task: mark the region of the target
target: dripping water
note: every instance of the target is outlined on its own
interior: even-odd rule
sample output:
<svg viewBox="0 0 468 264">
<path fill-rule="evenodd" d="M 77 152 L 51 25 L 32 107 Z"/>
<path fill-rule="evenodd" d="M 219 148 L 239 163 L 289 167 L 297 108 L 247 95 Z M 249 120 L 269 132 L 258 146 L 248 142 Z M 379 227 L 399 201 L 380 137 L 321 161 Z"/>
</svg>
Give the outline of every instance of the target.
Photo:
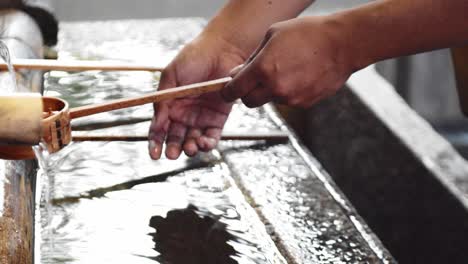
<svg viewBox="0 0 468 264">
<path fill-rule="evenodd" d="M 0 56 L 2 59 L 6 64 L 9 72 L 10 78 L 10 84 L 4 87 L 8 87 L 7 92 L 12 92 L 17 91 L 16 76 L 14 68 L 12 64 L 11 63 L 11 58 L 10 53 L 8 47 L 4 42 L 0 40 Z"/>
<path fill-rule="evenodd" d="M 51 194 L 51 177 L 49 177 L 52 166 L 49 166 L 49 153 L 45 142 L 41 142 L 37 146 L 33 146 L 34 153 L 38 162 L 39 168 L 36 179 L 36 186 L 41 186 L 36 189 L 35 200 L 41 202 L 36 202 L 35 209 L 36 214 L 34 218 L 35 220 L 35 236 L 37 241 L 39 241 L 41 232 L 40 229 L 41 225 L 41 221 L 50 221 L 52 213 L 51 202 L 50 204 Z M 6 64 L 9 74 L 8 83 L 2 85 L 4 91 L 8 93 L 13 93 L 19 90 L 16 81 L 16 74 L 13 66 L 11 60 L 10 52 L 8 46 L 0 39 L 0 57 Z M 40 256 L 39 243 L 35 243 L 35 259 L 40 261 Z M 41 210 L 39 208 L 41 204 L 45 205 L 45 215 L 40 214 Z M 39 261 L 35 262 L 39 264 Z"/>
<path fill-rule="evenodd" d="M 48 151 L 46 143 L 41 141 L 40 144 L 33 147 L 34 152 L 39 166 L 36 179 L 36 187 L 35 222 L 35 234 L 34 234 L 36 241 L 41 241 L 42 233 L 46 231 L 47 236 L 51 236 L 52 232 L 51 228 L 46 228 L 46 230 L 42 230 L 42 222 L 50 222 L 52 218 L 52 208 L 51 204 L 52 194 L 51 195 L 53 181 L 51 177 L 50 177 L 53 166 L 49 164 L 49 158 L 50 154 Z M 40 243 L 35 243 L 35 250 L 34 248 L 35 256 L 35 263 L 40 263 L 41 257 Z M 50 241 L 47 242 L 49 248 L 53 249 L 53 243 Z M 43 210 L 41 210 L 41 206 L 44 206 Z"/>
</svg>

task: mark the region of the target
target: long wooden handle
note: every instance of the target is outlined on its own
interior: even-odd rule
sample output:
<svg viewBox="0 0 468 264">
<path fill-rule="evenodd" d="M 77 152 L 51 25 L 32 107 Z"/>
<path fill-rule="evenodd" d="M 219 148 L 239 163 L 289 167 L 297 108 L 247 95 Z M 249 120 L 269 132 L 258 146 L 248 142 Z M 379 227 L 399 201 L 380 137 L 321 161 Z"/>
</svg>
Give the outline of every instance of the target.
<svg viewBox="0 0 468 264">
<path fill-rule="evenodd" d="M 91 115 L 104 112 L 136 106 L 151 103 L 159 102 L 165 100 L 197 95 L 205 93 L 217 91 L 224 87 L 224 85 L 232 79 L 231 77 L 226 77 L 220 79 L 187 85 L 165 90 L 158 91 L 147 95 L 131 98 L 120 99 L 105 103 L 74 108 L 70 110 L 70 118 L 72 119 Z"/>
<path fill-rule="evenodd" d="M 76 60 L 64 61 L 60 60 L 42 59 L 13 59 L 12 64 L 15 69 L 45 70 L 75 71 L 97 70 L 108 71 L 161 71 L 165 68 L 153 65 L 125 63 L 109 61 L 96 61 Z M 3 61 L 0 65 L 0 69 L 5 70 L 7 69 L 7 65 Z"/>
<path fill-rule="evenodd" d="M 252 141 L 257 140 L 280 141 L 284 141 L 289 138 L 287 133 L 282 131 L 270 131 L 266 132 L 248 131 L 243 132 L 223 132 L 221 139 L 224 140 L 239 140 Z M 79 133 L 72 136 L 72 140 L 77 142 L 84 141 L 124 141 L 131 142 L 140 141 L 144 141 L 148 140 L 148 135 L 101 135 L 85 134 Z"/>
</svg>

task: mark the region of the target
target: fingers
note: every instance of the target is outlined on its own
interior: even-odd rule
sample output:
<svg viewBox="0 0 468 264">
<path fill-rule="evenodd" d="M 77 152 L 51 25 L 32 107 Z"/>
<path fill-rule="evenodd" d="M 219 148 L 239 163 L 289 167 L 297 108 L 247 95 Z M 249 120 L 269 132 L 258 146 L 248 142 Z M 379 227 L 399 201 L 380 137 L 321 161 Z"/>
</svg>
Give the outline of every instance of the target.
<svg viewBox="0 0 468 264">
<path fill-rule="evenodd" d="M 182 144 L 185 140 L 186 133 L 187 129 L 187 127 L 181 123 L 176 122 L 172 122 L 170 126 L 167 134 L 166 145 L 166 151 L 165 153 L 167 158 L 172 160 L 177 159 L 180 155 L 182 148 Z"/>
<path fill-rule="evenodd" d="M 262 55 L 263 49 L 251 63 L 244 67 L 234 76 L 232 81 L 226 85 L 221 92 L 224 100 L 229 101 L 233 101 L 239 98 L 241 98 L 244 104 L 249 107 L 258 107 L 272 100 L 273 98 L 272 94 L 276 86 L 272 81 L 272 77 L 268 68 L 271 67 L 261 66 L 266 64 Z"/>
<path fill-rule="evenodd" d="M 208 151 L 215 147 L 221 135 L 221 128 L 224 124 L 233 104 L 228 104 L 223 101 L 219 92 L 195 97 L 190 97 L 167 101 L 154 105 L 155 114 L 150 126 L 149 137 L 149 151 L 151 158 L 157 159 L 161 158 L 163 145 L 166 145 L 165 154 L 168 159 L 177 159 L 183 150 L 187 156 L 193 156 L 199 151 Z M 204 59 L 197 59 L 201 52 L 192 47 L 180 53 L 162 74 L 158 91 L 186 84 L 210 79 L 214 76 L 225 76 L 228 69 L 242 61 L 237 57 L 218 58 L 208 53 L 208 57 L 200 56 Z M 223 63 L 218 66 L 218 59 Z"/>
<path fill-rule="evenodd" d="M 153 104 L 154 111 L 154 115 L 149 129 L 148 140 L 148 150 L 151 158 L 155 160 L 159 159 L 161 157 L 163 145 L 169 128 L 170 123 L 169 116 L 169 107 L 166 101 L 158 104 Z M 174 73 L 169 67 L 161 74 L 161 80 L 159 84 L 158 90 L 160 90 L 175 86 L 176 82 Z"/>
<path fill-rule="evenodd" d="M 209 151 L 215 148 L 221 137 L 222 129 L 220 128 L 210 128 L 206 129 L 204 134 L 197 139 L 197 144 L 200 150 L 203 151 Z"/>
<path fill-rule="evenodd" d="M 197 144 L 197 140 L 202 134 L 201 130 L 197 128 L 192 128 L 187 132 L 186 139 L 186 140 L 183 146 L 184 151 L 186 155 L 191 157 L 195 155 L 198 151 L 199 149 Z"/>
<path fill-rule="evenodd" d="M 256 58 L 257 56 L 267 44 L 272 36 L 274 31 L 268 30 L 265 35 L 261 42 L 254 52 L 252 53 L 248 59 L 247 58 L 246 64 L 248 64 Z"/>
<path fill-rule="evenodd" d="M 241 64 L 235 67 L 229 72 L 229 76 L 234 77 L 240 72 L 245 65 L 246 64 Z"/>
<path fill-rule="evenodd" d="M 242 101 L 247 107 L 252 108 L 261 106 L 268 102 L 272 100 L 272 96 L 271 93 L 268 89 L 261 85 L 259 85 L 259 86 L 244 97 L 243 96 Z"/>
<path fill-rule="evenodd" d="M 149 152 L 151 158 L 155 160 L 159 159 L 161 156 L 163 144 L 166 137 L 167 132 L 169 128 L 170 121 L 169 120 L 169 110 L 167 104 L 162 103 L 155 107 L 155 114 L 151 122 L 148 138 L 149 142 L 148 148 Z"/>
<path fill-rule="evenodd" d="M 198 151 L 203 151 L 205 152 L 214 149 L 217 145 L 221 137 L 222 133 L 222 128 L 209 128 L 205 130 L 203 134 L 201 130 L 197 128 L 192 128 L 187 132 L 186 139 L 183 145 L 184 153 L 188 156 L 192 157 L 198 153 Z"/>
<path fill-rule="evenodd" d="M 251 69 L 250 64 L 239 71 L 239 73 L 234 77 L 232 81 L 227 84 L 221 91 L 221 95 L 224 101 L 228 102 L 232 102 L 239 98 L 240 98 L 246 95 L 253 89 L 257 86 L 257 83 L 255 73 Z"/>
<path fill-rule="evenodd" d="M 251 55 L 245 64 L 240 65 L 236 67 L 232 70 L 230 74 L 234 79 L 226 85 L 221 91 L 221 95 L 226 102 L 232 102 L 239 98 L 246 96 L 251 90 L 255 89 L 258 85 L 257 80 L 261 73 L 256 70 L 258 68 L 256 63 L 257 59 L 261 54 L 264 47 L 268 44 L 272 34 L 267 33 L 267 34 L 255 51 Z"/>
</svg>

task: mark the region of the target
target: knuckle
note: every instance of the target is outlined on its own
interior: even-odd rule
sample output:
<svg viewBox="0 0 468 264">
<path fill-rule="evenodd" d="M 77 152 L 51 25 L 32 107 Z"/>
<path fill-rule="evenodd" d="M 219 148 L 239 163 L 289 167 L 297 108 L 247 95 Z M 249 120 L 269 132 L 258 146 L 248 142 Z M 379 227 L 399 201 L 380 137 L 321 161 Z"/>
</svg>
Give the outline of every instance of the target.
<svg viewBox="0 0 468 264">
<path fill-rule="evenodd" d="M 243 99 L 242 97 L 242 101 L 246 107 L 247 106 L 249 108 L 254 108 L 256 107 L 256 103 L 254 99 L 253 101 L 252 99 L 248 97 L 244 97 Z"/>
<path fill-rule="evenodd" d="M 257 64 L 257 69 L 260 76 L 267 78 L 271 75 L 272 71 L 272 68 L 270 63 L 268 63 L 264 60 L 263 60 Z"/>
<path fill-rule="evenodd" d="M 275 35 L 275 34 L 278 30 L 278 26 L 276 24 L 272 24 L 274 25 L 270 26 L 266 32 L 265 36 L 267 37 L 265 38 L 270 38 Z"/>
<path fill-rule="evenodd" d="M 277 22 L 273 23 L 269 28 L 268 31 L 269 31 L 273 34 L 275 34 L 281 31 L 282 26 L 283 28 L 284 22 Z"/>
<path fill-rule="evenodd" d="M 229 102 L 234 100 L 237 99 L 236 89 L 235 88 L 235 84 L 228 84 L 226 87 L 221 90 L 221 94 L 224 100 Z"/>
<path fill-rule="evenodd" d="M 301 102 L 298 98 L 287 98 L 286 101 L 287 104 L 291 106 L 298 107 L 300 106 Z"/>
<path fill-rule="evenodd" d="M 303 109 L 306 109 L 312 106 L 312 102 L 302 101 L 298 101 L 300 102 L 294 102 L 293 106 L 296 107 Z"/>
<path fill-rule="evenodd" d="M 287 96 L 284 91 L 278 88 L 273 87 L 275 88 L 272 89 L 272 93 L 273 97 L 278 98 L 276 99 L 281 99 L 281 101 L 288 101 L 286 100 L 285 100 Z"/>
</svg>

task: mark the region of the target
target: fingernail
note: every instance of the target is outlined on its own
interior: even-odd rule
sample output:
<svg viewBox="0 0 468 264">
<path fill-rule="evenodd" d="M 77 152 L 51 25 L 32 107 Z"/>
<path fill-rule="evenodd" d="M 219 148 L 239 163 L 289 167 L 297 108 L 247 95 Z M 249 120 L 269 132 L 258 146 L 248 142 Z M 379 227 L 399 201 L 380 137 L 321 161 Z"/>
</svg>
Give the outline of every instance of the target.
<svg viewBox="0 0 468 264">
<path fill-rule="evenodd" d="M 178 145 L 172 144 L 170 144 L 167 146 L 166 155 L 169 159 L 177 159 L 179 157 L 180 153 L 180 151 Z"/>
<path fill-rule="evenodd" d="M 149 142 L 149 152 L 152 159 L 159 159 L 160 157 L 160 147 L 155 141 L 151 140 Z"/>
<path fill-rule="evenodd" d="M 208 145 L 210 149 L 215 147 L 217 142 L 216 139 L 208 137 L 206 137 L 206 140 Z"/>
<path fill-rule="evenodd" d="M 193 146 L 193 144 L 189 144 L 191 145 L 187 145 L 184 149 L 185 154 L 190 157 L 194 156 L 195 155 L 197 151 L 196 146 Z"/>
<path fill-rule="evenodd" d="M 200 147 L 205 150 L 209 150 L 213 149 L 216 145 L 217 142 L 216 139 L 204 136 L 203 135 L 200 139 Z"/>
</svg>

